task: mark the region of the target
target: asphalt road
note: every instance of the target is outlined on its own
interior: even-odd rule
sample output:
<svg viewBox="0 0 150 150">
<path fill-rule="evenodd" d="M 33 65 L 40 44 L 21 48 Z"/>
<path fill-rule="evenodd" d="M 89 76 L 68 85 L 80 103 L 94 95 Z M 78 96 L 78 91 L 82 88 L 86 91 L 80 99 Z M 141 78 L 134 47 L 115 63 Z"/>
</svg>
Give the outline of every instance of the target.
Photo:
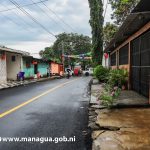
<svg viewBox="0 0 150 150">
<path fill-rule="evenodd" d="M 28 85 L 9 89 L 0 91 L 0 150 L 90 150 L 90 140 L 87 133 L 88 113 L 88 102 L 89 98 L 87 94 L 87 87 L 89 82 L 91 78 L 89 77 L 78 77 L 80 78 L 60 79 L 49 81 L 35 83 Z M 25 137 L 30 141 L 26 142 L 1 142 L 6 137 L 19 137 L 20 139 Z M 59 138 L 64 136 L 68 138 L 72 136 L 75 140 L 75 142 L 60 142 L 56 143 Z M 53 142 L 46 142 L 42 143 L 38 142 L 38 138 L 42 137 L 51 137 L 56 140 Z M 33 142 L 28 138 L 34 138 L 32 137 L 36 138 L 37 142 Z"/>
</svg>

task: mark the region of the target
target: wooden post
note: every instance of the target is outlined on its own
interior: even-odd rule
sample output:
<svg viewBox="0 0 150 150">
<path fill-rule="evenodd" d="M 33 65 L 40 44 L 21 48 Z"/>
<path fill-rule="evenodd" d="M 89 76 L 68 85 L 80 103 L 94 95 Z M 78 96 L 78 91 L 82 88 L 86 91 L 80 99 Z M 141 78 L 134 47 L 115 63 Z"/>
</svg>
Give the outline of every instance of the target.
<svg viewBox="0 0 150 150">
<path fill-rule="evenodd" d="M 119 68 L 119 50 L 117 50 L 116 53 L 116 64 L 118 70 Z"/>
<path fill-rule="evenodd" d="M 131 42 L 129 40 L 128 51 L 128 67 L 129 65 L 128 72 L 129 70 L 128 79 L 128 90 L 132 89 L 131 88 Z"/>
<path fill-rule="evenodd" d="M 149 76 L 149 105 L 150 103 L 150 74 Z"/>
</svg>

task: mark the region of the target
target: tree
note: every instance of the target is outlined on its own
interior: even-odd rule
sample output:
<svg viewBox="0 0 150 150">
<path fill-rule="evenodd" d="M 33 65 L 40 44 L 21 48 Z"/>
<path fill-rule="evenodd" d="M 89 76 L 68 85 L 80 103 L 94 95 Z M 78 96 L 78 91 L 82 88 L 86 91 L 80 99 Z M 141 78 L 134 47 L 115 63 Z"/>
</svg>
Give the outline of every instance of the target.
<svg viewBox="0 0 150 150">
<path fill-rule="evenodd" d="M 69 55 L 77 55 L 86 53 L 91 52 L 91 48 L 92 46 L 91 42 L 91 38 L 87 36 L 81 35 L 79 35 L 74 33 L 66 34 L 68 33 L 64 33 L 57 35 L 57 38 L 52 47 L 45 48 L 45 50 L 40 52 L 40 56 L 44 59 L 46 58 L 47 59 L 56 60 L 57 58 L 57 61 L 62 62 L 62 58 L 63 48 L 64 50 L 64 54 Z M 65 61 L 65 66 L 67 66 L 71 64 L 74 64 L 75 60 L 76 59 L 67 59 L 67 61 Z"/>
<path fill-rule="evenodd" d="M 93 62 L 95 65 L 102 64 L 103 50 L 103 14 L 102 16 L 103 12 L 103 7 L 102 0 L 87 0 L 89 1 L 90 13 L 90 22 L 89 20 L 92 30 L 92 46 L 93 44 L 92 52 Z"/>
<path fill-rule="evenodd" d="M 118 30 L 118 26 L 114 24 L 112 24 L 110 22 L 106 23 L 106 25 L 104 26 L 103 33 L 103 38 L 104 48 L 108 47 L 107 46 L 113 38 L 115 34 Z"/>
<path fill-rule="evenodd" d="M 40 51 L 39 54 L 42 58 L 43 60 L 50 61 L 50 60 L 55 61 L 59 61 L 60 62 L 56 56 L 55 56 L 52 46 L 48 47 L 44 48 L 46 49 Z"/>
<path fill-rule="evenodd" d="M 115 23 L 118 25 L 121 25 L 129 14 L 133 9 L 139 1 L 140 0 L 109 0 L 110 3 L 113 10 L 112 19 L 115 19 Z"/>
<path fill-rule="evenodd" d="M 64 33 L 57 35 L 57 40 L 55 41 L 53 47 L 55 55 L 56 53 L 59 56 L 61 56 L 62 52 L 62 44 L 63 42 L 64 49 L 64 53 L 67 54 L 72 55 L 76 55 L 86 53 L 91 51 L 91 41 L 90 37 L 82 35 L 80 35 L 72 33 L 68 34 L 67 33 Z"/>
</svg>

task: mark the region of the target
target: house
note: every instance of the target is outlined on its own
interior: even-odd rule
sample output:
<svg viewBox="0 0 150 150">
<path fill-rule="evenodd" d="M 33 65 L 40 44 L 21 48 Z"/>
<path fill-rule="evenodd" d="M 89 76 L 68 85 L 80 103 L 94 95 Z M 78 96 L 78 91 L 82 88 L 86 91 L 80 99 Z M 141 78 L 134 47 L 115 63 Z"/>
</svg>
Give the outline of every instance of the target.
<svg viewBox="0 0 150 150">
<path fill-rule="evenodd" d="M 17 75 L 19 72 L 23 72 L 25 73 L 24 75 L 25 79 L 30 79 L 37 78 L 37 74 L 39 73 L 41 77 L 43 77 L 47 76 L 48 70 L 48 68 L 50 73 L 50 63 L 47 61 L 41 60 L 43 59 L 34 58 L 27 52 L 22 51 L 18 50 L 16 50 L 4 47 L 0 47 L 0 83 L 4 83 L 8 81 L 13 81 L 17 80 Z"/>
<path fill-rule="evenodd" d="M 28 55 L 29 56 L 23 56 L 23 72 L 25 72 L 24 76 L 26 80 L 27 79 L 33 79 L 35 75 L 34 73 L 35 71 L 34 70 L 33 57 Z"/>
<path fill-rule="evenodd" d="M 47 71 L 51 69 L 50 68 L 49 61 L 41 60 L 43 59 L 33 58 L 34 70 L 34 74 L 37 74 L 39 72 L 41 77 L 46 77 L 48 72 L 50 71 Z"/>
<path fill-rule="evenodd" d="M 52 61 L 51 62 L 50 64 L 51 68 L 51 74 L 54 75 L 58 75 L 62 76 L 64 73 L 63 64 Z"/>
<path fill-rule="evenodd" d="M 37 58 L 33 58 L 32 56 L 23 56 L 23 70 L 25 73 L 25 79 L 30 79 L 37 78 L 37 74 L 39 73 L 41 77 L 46 77 L 48 72 L 50 72 L 50 63 L 47 61 L 45 61 L 41 59 Z"/>
<path fill-rule="evenodd" d="M 8 48 L 4 47 L 0 47 L 0 78 L 1 76 L 0 81 L 0 83 L 7 82 L 7 80 L 17 80 L 17 75 L 21 70 L 22 72 L 22 56 L 25 55 L 29 55 L 29 53 L 21 51 Z"/>
<path fill-rule="evenodd" d="M 150 42 L 150 9 L 149 0 L 141 0 L 134 10 L 131 13 L 126 19 L 112 40 L 104 51 L 105 53 L 109 53 L 110 61 L 109 65 L 112 69 L 121 68 L 127 69 L 129 73 L 129 81 L 128 88 L 134 90 L 139 93 L 149 98 L 150 94 Z"/>
</svg>

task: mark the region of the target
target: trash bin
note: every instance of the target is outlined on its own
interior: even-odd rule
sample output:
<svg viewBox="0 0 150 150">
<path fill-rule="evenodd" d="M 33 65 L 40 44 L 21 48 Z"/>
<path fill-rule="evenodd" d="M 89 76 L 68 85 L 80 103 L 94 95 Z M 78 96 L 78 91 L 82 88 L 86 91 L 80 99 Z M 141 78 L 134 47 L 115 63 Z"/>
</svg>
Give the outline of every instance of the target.
<svg viewBox="0 0 150 150">
<path fill-rule="evenodd" d="M 17 80 L 22 81 L 24 80 L 24 76 L 25 72 L 19 72 L 17 75 Z"/>
</svg>

